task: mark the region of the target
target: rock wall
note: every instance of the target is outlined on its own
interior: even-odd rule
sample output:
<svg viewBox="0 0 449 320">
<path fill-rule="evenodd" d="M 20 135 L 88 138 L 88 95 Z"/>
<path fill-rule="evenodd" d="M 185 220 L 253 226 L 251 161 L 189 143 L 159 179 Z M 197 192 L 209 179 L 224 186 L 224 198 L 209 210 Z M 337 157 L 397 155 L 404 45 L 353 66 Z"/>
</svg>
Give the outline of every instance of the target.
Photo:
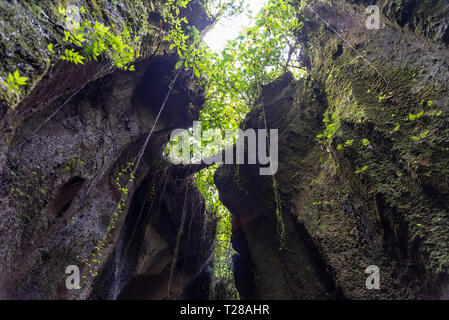
<svg viewBox="0 0 449 320">
<path fill-rule="evenodd" d="M 279 170 L 275 176 L 286 233 L 286 247 L 276 251 L 281 241 L 276 220 L 276 209 L 280 206 L 274 194 L 272 177 L 258 176 L 258 166 L 225 167 L 215 175 L 220 197 L 233 214 L 234 248 L 240 253 L 235 259 L 235 278 L 247 280 L 237 284 L 243 298 L 285 298 L 412 299 L 447 298 L 449 265 L 448 230 L 448 111 L 449 61 L 447 44 L 449 5 L 446 1 L 379 1 L 381 16 L 381 30 L 368 30 L 365 25 L 367 1 L 307 1 L 307 5 L 301 5 L 299 19 L 304 25 L 297 38 L 302 48 L 301 60 L 309 73 L 304 79 L 297 81 L 288 75 L 265 88 L 260 101 L 261 106 L 251 112 L 246 123 L 246 128 L 264 128 L 264 109 L 268 128 L 279 129 Z M 380 268 L 380 290 L 367 290 L 365 268 L 373 264 Z"/>
<path fill-rule="evenodd" d="M 224 166 L 215 176 L 221 199 L 233 214 L 234 274 L 242 299 L 408 299 L 449 298 L 448 149 L 448 78 L 449 4 L 444 0 L 379 1 L 382 26 L 378 31 L 365 28 L 367 1 L 343 0 L 333 1 L 311 0 L 299 7 L 298 19 L 305 24 L 297 36 L 302 48 L 301 61 L 309 73 L 298 82 L 289 73 L 265 88 L 259 104 L 247 117 L 246 128 L 266 128 L 279 129 L 279 169 L 274 178 L 259 176 L 258 166 Z M 143 32 L 135 72 L 116 71 L 107 60 L 79 66 L 63 63 L 46 46 L 60 43 L 64 33 L 56 2 L 48 1 L 4 1 L 0 3 L 0 81 L 16 70 L 31 80 L 19 97 L 0 85 L 0 243 L 0 299 L 182 299 L 206 299 L 209 295 L 212 250 L 216 221 L 206 214 L 200 194 L 191 186 L 190 175 L 199 168 L 169 167 L 162 157 L 162 149 L 172 129 L 190 127 L 204 101 L 202 89 L 192 84 L 190 72 L 181 73 L 148 146 L 132 185 L 128 185 L 132 164 L 152 127 L 175 73 L 176 59 L 161 40 L 160 1 L 81 1 L 66 4 L 84 6 L 89 16 L 108 25 L 130 23 L 136 33 Z M 211 23 L 197 0 L 183 13 L 202 30 Z M 80 290 L 67 290 L 65 269 L 70 265 L 80 266 L 83 281 Z M 380 290 L 367 290 L 365 270 L 371 264 L 381 268 Z M 282 229 L 275 212 L 282 212 Z M 139 29 L 148 22 L 148 31 Z"/>
<path fill-rule="evenodd" d="M 47 51 L 47 43 L 60 43 L 63 31 L 58 26 L 57 4 L 50 1 L 28 2 L 1 2 L 0 46 L 1 54 L 0 76 L 19 67 L 21 74 L 30 78 L 30 84 L 20 96 L 11 96 L 5 88 L 1 88 L 0 143 L 0 241 L 4 244 L 0 250 L 0 299 L 58 299 L 87 298 L 116 299 L 135 276 L 152 277 L 153 291 L 143 294 L 140 298 L 181 298 L 207 268 L 211 252 L 215 222 L 205 212 L 202 198 L 192 186 L 189 176 L 192 172 L 171 170 L 161 155 L 172 129 L 190 127 L 204 100 L 202 89 L 192 84 L 193 75 L 188 72 L 180 73 L 163 113 L 157 125 L 132 184 L 128 184 L 136 157 L 153 125 L 175 75 L 176 56 L 169 53 L 166 44 L 162 42 L 159 8 L 162 3 L 137 1 L 102 1 L 100 6 L 96 1 L 74 1 L 73 5 L 84 6 L 89 14 L 106 25 L 128 23 L 138 30 L 145 22 L 150 25 L 143 38 L 135 73 L 113 69 L 107 59 L 78 66 L 59 61 Z M 79 266 L 82 277 L 81 290 L 67 290 L 65 270 L 70 265 Z M 209 24 L 198 2 L 193 2 L 184 14 L 195 16 L 196 26 L 202 29 Z M 178 234 L 181 238 L 173 273 L 171 269 Z M 199 237 L 188 232 L 192 227 L 210 230 Z M 199 289 L 189 291 L 191 295 L 204 295 Z M 181 221 L 186 225 L 185 233 L 180 233 Z M 167 289 L 171 274 L 173 279 L 170 293 Z"/>
</svg>

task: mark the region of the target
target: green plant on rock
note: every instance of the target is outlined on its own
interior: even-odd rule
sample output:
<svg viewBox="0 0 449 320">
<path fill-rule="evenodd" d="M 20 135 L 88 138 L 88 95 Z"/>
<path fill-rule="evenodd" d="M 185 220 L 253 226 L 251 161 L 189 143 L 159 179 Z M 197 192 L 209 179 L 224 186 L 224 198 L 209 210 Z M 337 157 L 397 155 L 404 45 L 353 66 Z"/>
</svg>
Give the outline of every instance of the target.
<svg viewBox="0 0 449 320">
<path fill-rule="evenodd" d="M 126 208 L 130 185 L 131 185 L 135 178 L 133 169 L 135 165 L 133 162 L 128 162 L 126 167 L 119 172 L 115 181 L 115 183 L 121 196 L 115 210 L 110 218 L 109 223 L 103 236 L 97 243 L 89 257 L 76 257 L 88 267 L 87 274 L 82 276 L 81 287 L 87 285 L 89 280 L 98 276 L 99 269 L 102 263 L 103 251 L 112 235 L 112 233 L 117 226 L 124 213 Z M 76 295 L 72 295 L 73 300 L 80 297 Z M 73 223 L 77 221 L 73 217 L 70 223 Z"/>
<path fill-rule="evenodd" d="M 64 169 L 69 171 L 73 169 L 75 165 L 79 164 L 79 165 L 83 166 L 85 164 L 84 161 L 81 160 L 77 158 L 73 158 L 68 161 L 67 162 Z"/>
<path fill-rule="evenodd" d="M 64 15 L 65 19 L 71 21 L 73 27 L 72 31 L 65 30 L 64 35 L 63 42 L 73 47 L 65 49 L 64 55 L 59 56 L 62 60 L 77 64 L 84 64 L 84 60 L 91 61 L 98 61 L 101 57 L 105 57 L 111 60 L 113 65 L 119 69 L 133 71 L 134 67 L 132 63 L 138 56 L 135 49 L 140 44 L 140 36 L 132 37 L 133 31 L 128 28 L 125 23 L 122 24 L 121 31 L 117 33 L 111 31 L 111 27 L 97 21 L 93 22 L 86 20 L 80 23 L 73 20 L 73 18 L 67 17 L 65 10 L 60 9 L 60 13 Z M 50 52 L 54 52 L 54 46 L 48 47 Z"/>
<path fill-rule="evenodd" d="M 323 133 L 316 136 L 321 144 L 327 144 L 331 142 L 335 134 L 338 130 L 340 127 L 340 121 L 338 117 L 337 117 L 335 113 L 331 114 L 330 119 L 329 118 L 329 109 L 324 115 L 323 123 L 325 124 L 325 129 Z"/>
<path fill-rule="evenodd" d="M 356 170 L 355 173 L 358 174 L 364 173 L 368 168 L 368 166 L 364 166 L 363 168 L 359 169 Z"/>
<path fill-rule="evenodd" d="M 409 114 L 407 119 L 405 120 L 412 121 L 413 121 L 420 118 L 424 115 L 424 111 L 422 111 L 416 114 Z"/>
<path fill-rule="evenodd" d="M 392 130 L 395 132 L 399 131 L 401 125 L 398 123 L 396 123 L 396 125 L 394 129 Z"/>
<path fill-rule="evenodd" d="M 13 73 L 15 74 L 9 73 L 6 81 L 3 81 L 3 84 L 7 87 L 9 91 L 14 92 L 15 92 L 20 95 L 21 94 L 20 87 L 26 85 L 28 80 L 27 76 L 26 78 L 21 76 L 19 71 L 17 70 Z"/>
<path fill-rule="evenodd" d="M 80 64 L 84 64 L 83 59 L 84 61 L 85 57 L 76 52 L 72 49 L 65 49 L 65 54 L 61 56 L 60 55 L 60 59 L 65 61 L 74 63 L 75 65 Z"/>
<path fill-rule="evenodd" d="M 282 214 L 282 201 L 279 194 L 278 185 L 274 175 L 272 177 L 273 187 L 275 202 L 275 213 L 277 222 L 277 226 L 280 243 L 279 251 L 280 250 L 284 250 L 286 247 L 286 234 L 285 225 Z"/>
<path fill-rule="evenodd" d="M 426 131 L 417 136 L 412 136 L 412 140 L 416 142 L 420 141 L 424 139 L 428 136 L 429 132 L 427 129 Z"/>
</svg>

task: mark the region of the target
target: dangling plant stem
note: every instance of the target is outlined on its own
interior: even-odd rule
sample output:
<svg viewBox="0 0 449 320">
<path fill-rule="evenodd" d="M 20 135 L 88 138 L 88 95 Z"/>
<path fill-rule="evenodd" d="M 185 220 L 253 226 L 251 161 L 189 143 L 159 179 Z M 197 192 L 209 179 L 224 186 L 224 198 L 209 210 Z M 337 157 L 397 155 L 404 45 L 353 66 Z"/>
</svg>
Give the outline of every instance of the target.
<svg viewBox="0 0 449 320">
<path fill-rule="evenodd" d="M 270 176 L 272 176 L 274 197 L 276 206 L 275 209 L 277 224 L 278 233 L 280 238 L 280 250 L 285 249 L 286 233 L 285 235 L 285 225 L 283 220 L 282 211 L 282 201 L 279 195 L 278 186 L 274 173 Z M 270 150 L 270 142 L 266 118 L 265 109 L 262 103 L 262 109 L 264 124 L 267 134 L 267 146 Z M 270 155 L 270 163 L 272 163 L 271 154 Z"/>
<path fill-rule="evenodd" d="M 186 183 L 185 188 L 186 189 L 185 194 L 182 213 L 181 221 L 177 237 L 172 263 L 170 273 L 168 285 L 167 296 L 170 296 L 170 291 L 172 279 L 175 269 L 179 252 L 180 245 L 182 236 L 183 234 L 186 216 L 187 211 L 186 208 L 187 198 L 189 185 L 190 184 Z"/>
</svg>

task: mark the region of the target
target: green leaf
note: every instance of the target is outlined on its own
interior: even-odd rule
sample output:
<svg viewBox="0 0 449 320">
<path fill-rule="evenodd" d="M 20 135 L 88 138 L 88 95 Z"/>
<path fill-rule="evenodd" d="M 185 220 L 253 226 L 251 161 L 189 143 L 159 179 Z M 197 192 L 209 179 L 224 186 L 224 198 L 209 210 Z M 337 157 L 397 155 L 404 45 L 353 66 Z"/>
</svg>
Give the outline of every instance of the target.
<svg viewBox="0 0 449 320">
<path fill-rule="evenodd" d="M 394 127 L 394 132 L 397 132 L 400 128 L 400 124 L 397 124 L 395 128 Z"/>
<path fill-rule="evenodd" d="M 193 70 L 195 74 L 197 77 L 198 78 L 200 78 L 200 73 L 196 67 L 193 67 Z"/>
<path fill-rule="evenodd" d="M 20 85 L 26 85 L 27 83 L 28 78 L 26 77 L 19 77 L 21 78 L 17 79 L 17 84 Z"/>
<path fill-rule="evenodd" d="M 183 61 L 181 60 L 180 60 L 176 63 L 175 68 L 178 69 L 182 66 Z"/>
<path fill-rule="evenodd" d="M 367 139 L 363 139 L 363 142 L 362 142 L 364 146 L 369 146 L 370 145 L 370 141 Z"/>
<path fill-rule="evenodd" d="M 63 8 L 59 6 L 58 7 L 58 11 L 61 15 L 65 16 L 66 12 L 67 11 Z"/>
</svg>

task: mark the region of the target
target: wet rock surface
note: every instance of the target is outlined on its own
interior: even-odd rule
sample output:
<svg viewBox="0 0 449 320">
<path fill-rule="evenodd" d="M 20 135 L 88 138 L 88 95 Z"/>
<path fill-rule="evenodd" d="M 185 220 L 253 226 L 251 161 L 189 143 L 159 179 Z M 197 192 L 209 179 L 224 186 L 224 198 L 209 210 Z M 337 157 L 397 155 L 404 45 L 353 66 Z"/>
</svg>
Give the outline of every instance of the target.
<svg viewBox="0 0 449 320">
<path fill-rule="evenodd" d="M 249 279 L 240 283 L 243 297 L 289 298 L 286 278 L 302 274 L 298 270 L 315 270 L 315 276 L 302 276 L 307 286 L 288 280 L 291 291 L 309 298 L 390 299 L 447 298 L 448 261 L 449 253 L 447 249 L 448 220 L 447 153 L 442 152 L 449 141 L 447 126 L 448 84 L 447 70 L 449 63 L 446 37 L 448 10 L 447 1 L 388 1 L 380 2 L 382 29 L 369 31 L 365 26 L 367 1 L 337 1 L 330 4 L 323 1 L 309 1 L 299 18 L 305 25 L 297 37 L 302 47 L 302 61 L 309 73 L 304 80 L 280 79 L 266 88 L 260 100 L 262 107 L 248 115 L 246 128 L 264 128 L 264 110 L 268 129 L 279 129 L 279 169 L 275 177 L 282 204 L 282 213 L 286 229 L 286 251 L 274 250 L 280 238 L 276 221 L 277 203 L 271 179 L 259 176 L 257 166 L 225 166 L 215 177 L 221 198 L 234 216 L 234 248 L 240 254 L 235 260 L 235 277 Z M 371 264 L 381 269 L 381 290 L 366 290 L 365 283 L 368 276 L 364 271 Z M 328 296 L 310 294 L 310 286 L 317 288 L 327 287 Z M 290 263 L 278 264 L 289 259 L 301 264 L 292 269 Z M 425 116 L 417 121 L 411 119 L 422 111 Z"/>
<path fill-rule="evenodd" d="M 193 75 L 187 72 L 180 73 L 161 117 L 157 123 L 133 183 L 129 184 L 133 163 L 152 127 L 176 73 L 175 67 L 176 57 L 165 52 L 165 44 L 158 46 L 161 38 L 155 34 L 146 42 L 148 48 L 136 65 L 136 72 L 114 71 L 106 61 L 78 66 L 60 62 L 46 70 L 31 92 L 26 94 L 17 106 L 3 115 L 0 126 L 2 135 L 0 150 L 0 241 L 5 244 L 0 251 L 0 299 L 60 299 L 83 298 L 116 299 L 127 284 L 139 275 L 160 278 L 160 292 L 145 293 L 140 298 L 177 298 L 204 271 L 211 252 L 215 222 L 206 215 L 202 197 L 192 186 L 189 173 L 172 173 L 161 153 L 173 128 L 188 128 L 197 117 L 204 98 L 202 88 L 192 84 Z M 132 13 L 134 19 L 148 19 L 159 27 L 159 20 L 145 15 L 153 9 L 145 8 L 136 13 L 141 1 L 120 4 L 123 21 Z M 70 264 L 80 267 L 83 282 L 80 290 L 67 290 L 65 270 Z M 27 34 L 37 33 L 38 37 L 26 44 L 46 51 L 47 41 L 40 44 L 38 28 L 50 28 L 39 16 L 35 23 L 23 30 Z M 174 271 L 171 271 L 183 211 L 186 228 L 179 246 Z M 7 2 L 0 5 L 9 14 L 8 7 L 12 7 L 22 15 L 32 14 L 27 6 Z M 98 12 L 115 12 L 108 4 L 98 8 L 96 17 L 108 25 L 109 19 Z M 30 63 L 41 53 L 35 51 L 21 58 L 23 64 Z M 208 229 L 201 238 L 189 231 L 189 227 Z M 57 10 L 53 4 L 39 3 L 41 9 Z M 173 290 L 167 293 L 168 279 L 173 272 Z M 5 59 L 0 66 L 10 69 L 12 60 Z M 11 27 L 9 18 L 3 19 L 2 29 Z M 30 79 L 43 70 L 30 70 Z M 202 29 L 211 21 L 200 19 Z M 20 44 L 16 50 L 27 50 Z M 20 40 L 23 35 L 11 34 Z M 24 23 L 21 18 L 12 23 Z M 85 10 L 92 9 L 88 3 Z M 191 294 L 202 294 L 193 290 Z M 9 43 L 2 38 L 2 44 Z"/>
</svg>

